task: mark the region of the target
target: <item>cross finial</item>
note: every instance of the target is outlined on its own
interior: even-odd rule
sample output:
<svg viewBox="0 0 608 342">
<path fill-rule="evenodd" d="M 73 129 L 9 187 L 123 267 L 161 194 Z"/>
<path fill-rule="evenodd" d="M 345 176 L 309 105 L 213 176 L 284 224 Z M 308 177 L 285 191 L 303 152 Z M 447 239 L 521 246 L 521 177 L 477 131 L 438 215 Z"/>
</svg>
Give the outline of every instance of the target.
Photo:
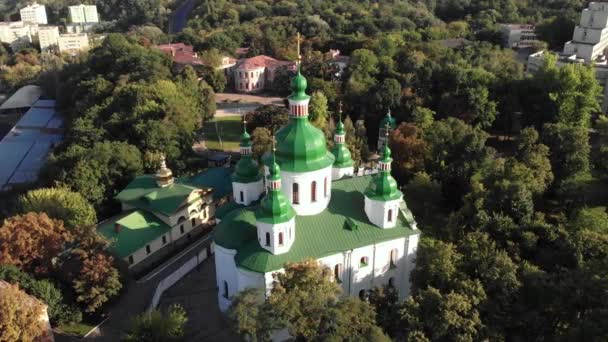
<svg viewBox="0 0 608 342">
<path fill-rule="evenodd" d="M 244 128 L 244 132 L 248 131 L 247 130 L 247 126 L 246 128 L 247 121 L 245 116 L 243 116 L 242 119 L 243 126 Z"/>
<path fill-rule="evenodd" d="M 387 122 L 385 126 L 385 136 L 387 137 L 389 136 L 389 132 L 390 126 L 388 122 Z"/>
<path fill-rule="evenodd" d="M 302 64 L 301 63 L 301 54 L 300 50 L 301 38 L 299 31 L 297 34 L 297 53 L 298 65 Z"/>
<path fill-rule="evenodd" d="M 342 106 L 342 102 L 340 99 L 339 104 L 339 120 L 341 121 L 343 111 Z"/>
<path fill-rule="evenodd" d="M 272 148 L 273 154 L 275 153 L 276 149 L 276 140 L 274 134 L 272 137 Z"/>
</svg>

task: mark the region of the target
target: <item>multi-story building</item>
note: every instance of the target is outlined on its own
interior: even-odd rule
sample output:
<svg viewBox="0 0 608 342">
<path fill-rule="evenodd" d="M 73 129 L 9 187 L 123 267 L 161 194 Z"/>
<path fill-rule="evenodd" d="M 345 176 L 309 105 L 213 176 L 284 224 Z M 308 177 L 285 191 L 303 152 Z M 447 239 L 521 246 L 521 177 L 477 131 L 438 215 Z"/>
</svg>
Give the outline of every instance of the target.
<svg viewBox="0 0 608 342">
<path fill-rule="evenodd" d="M 524 48 L 531 47 L 538 43 L 539 41 L 536 34 L 534 25 L 524 24 L 501 24 L 501 33 L 502 31 L 505 46 L 509 48 Z"/>
<path fill-rule="evenodd" d="M 578 63 L 591 65 L 594 68 L 596 79 L 602 88 L 601 108 L 604 113 L 608 111 L 608 59 L 605 51 L 608 46 L 608 2 L 591 2 L 588 8 L 582 11 L 581 19 L 579 25 L 575 27 L 572 40 L 566 43 L 562 53 L 555 53 L 557 56 L 557 67 L 562 66 L 567 64 Z M 540 51 L 529 56 L 527 63 L 527 72 L 532 73 L 536 72 L 544 63 L 546 56 L 552 52 Z"/>
<path fill-rule="evenodd" d="M 79 34 L 61 34 L 58 39 L 58 45 L 60 53 L 75 54 L 89 49 L 89 39 L 87 33 L 81 33 Z"/>
<path fill-rule="evenodd" d="M 71 23 L 98 23 L 99 21 L 98 13 L 96 5 L 87 5 L 81 4 L 74 6 L 69 6 L 69 19 Z"/>
<path fill-rule="evenodd" d="M 48 24 L 46 10 L 45 6 L 38 4 L 35 1 L 34 3 L 20 10 L 21 21 L 35 24 L 44 25 Z"/>
<path fill-rule="evenodd" d="M 324 133 L 309 122 L 308 109 L 310 97 L 306 93 L 307 81 L 299 71 L 291 82 L 293 94 L 289 97 L 290 121 L 276 132 L 276 146 L 263 157 L 265 178 L 251 155 L 252 146 L 249 134 L 245 131 L 241 138 L 241 160 L 237 163 L 232 179 L 233 196 L 237 206 L 233 205 L 223 214 L 214 234 L 216 273 L 219 306 L 222 311 L 227 310 L 234 295 L 248 288 L 258 288 L 267 294 L 273 287 L 273 273 L 281 272 L 286 262 L 301 262 L 311 257 L 332 270 L 333 280 L 339 283 L 345 295 L 365 297 L 373 287 L 386 285 L 394 287 L 402 299 L 409 294 L 409 275 L 413 268 L 420 232 L 390 171 L 392 162 L 390 148 L 384 143 L 378 166 L 378 174 L 354 177 L 354 163 L 345 142 L 346 135 L 342 121 L 337 124 L 334 139 L 334 149 L 328 150 Z M 249 74 L 245 79 L 252 80 L 256 75 Z M 234 72 L 246 72 L 239 68 Z"/>
<path fill-rule="evenodd" d="M 229 199 L 231 194 L 230 169 L 222 167 L 209 169 L 194 176 L 176 179 L 162 158 L 157 174 L 138 176 L 115 197 L 121 202 L 123 213 L 98 225 L 99 232 L 112 241 L 111 250 L 120 258 L 127 262 L 133 271 L 139 271 L 160 260 L 174 249 L 187 243 L 205 231 L 213 221 L 216 207 Z"/>
<path fill-rule="evenodd" d="M 572 40 L 566 43 L 564 47 L 563 53 L 567 55 L 575 55 L 587 62 L 593 61 L 599 56 L 603 56 L 608 45 L 608 2 L 591 2 L 587 9 L 583 10 L 579 24 L 575 27 Z"/>
<path fill-rule="evenodd" d="M 246 93 L 262 92 L 265 88 L 271 87 L 272 83 L 279 68 L 287 68 L 291 70 L 295 70 L 295 63 L 287 61 L 280 61 L 264 55 L 239 60 L 235 65 L 231 67 L 232 71 L 232 78 L 234 81 L 234 86 L 237 92 Z"/>
<path fill-rule="evenodd" d="M 17 49 L 25 45 L 25 44 L 32 43 L 33 39 L 38 31 L 38 25 L 34 24 L 26 23 L 22 21 L 16 22 L 0 22 L 0 42 L 10 44 L 12 49 Z"/>
<path fill-rule="evenodd" d="M 60 35 L 59 32 L 59 28 L 56 26 L 41 26 L 38 30 L 38 41 L 42 52 L 47 52 L 54 51 L 58 50 L 58 43 Z"/>
</svg>

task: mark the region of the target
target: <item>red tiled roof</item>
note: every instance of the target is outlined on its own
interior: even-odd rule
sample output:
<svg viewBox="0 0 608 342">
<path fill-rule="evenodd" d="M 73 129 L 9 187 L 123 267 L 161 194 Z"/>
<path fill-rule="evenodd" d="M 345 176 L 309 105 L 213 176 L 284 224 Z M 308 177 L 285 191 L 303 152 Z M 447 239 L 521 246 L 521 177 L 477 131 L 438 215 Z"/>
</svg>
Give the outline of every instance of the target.
<svg viewBox="0 0 608 342">
<path fill-rule="evenodd" d="M 236 49 L 235 52 L 236 55 L 242 55 L 247 53 L 248 51 L 249 53 L 250 48 L 244 47 L 240 47 Z"/>
<path fill-rule="evenodd" d="M 295 62 L 289 61 L 280 61 L 268 56 L 261 55 L 254 57 L 250 58 L 241 60 L 237 63 L 236 68 L 243 69 L 254 69 L 262 67 L 267 67 L 290 66 L 295 65 Z"/>
<path fill-rule="evenodd" d="M 179 64 L 201 65 L 204 63 L 199 59 L 192 46 L 181 43 L 177 43 L 175 44 L 167 44 L 155 46 L 160 50 L 168 55 L 172 56 L 173 62 Z"/>
</svg>

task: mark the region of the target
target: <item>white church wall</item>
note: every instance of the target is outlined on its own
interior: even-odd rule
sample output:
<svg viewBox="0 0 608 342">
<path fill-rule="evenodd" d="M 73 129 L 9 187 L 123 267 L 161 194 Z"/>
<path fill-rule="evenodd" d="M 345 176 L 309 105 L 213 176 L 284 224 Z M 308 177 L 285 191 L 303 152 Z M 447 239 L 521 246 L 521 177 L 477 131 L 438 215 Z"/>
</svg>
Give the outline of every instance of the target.
<svg viewBox="0 0 608 342">
<path fill-rule="evenodd" d="M 238 290 L 239 292 L 249 288 L 253 288 L 264 289 L 265 287 L 265 279 L 263 274 L 246 270 L 238 267 L 237 272 L 237 278 Z"/>
<path fill-rule="evenodd" d="M 258 237 L 258 241 L 261 246 L 275 255 L 288 252 L 296 238 L 295 218 L 287 222 L 278 224 L 271 224 L 260 222 L 256 222 Z M 266 236 L 267 232 L 270 236 L 270 240 L 268 246 L 266 243 Z M 279 235 L 283 234 L 283 242 L 281 245 Z"/>
<path fill-rule="evenodd" d="M 261 178 L 258 182 L 248 183 L 241 183 L 233 182 L 233 197 L 236 203 L 242 204 L 246 206 L 250 205 L 250 203 L 259 199 L 264 190 L 264 186 Z M 241 202 L 241 191 L 242 193 L 242 200 Z"/>
<path fill-rule="evenodd" d="M 407 297 L 410 293 L 410 289 L 411 285 L 409 279 L 410 274 L 414 270 L 415 264 L 416 251 L 419 243 L 420 233 L 415 235 L 410 235 L 406 243 L 406 255 L 404 271 L 406 281 L 403 287 L 404 291 L 400 291 L 399 295 L 402 299 Z"/>
<path fill-rule="evenodd" d="M 332 166 L 316 171 L 302 173 L 295 173 L 281 170 L 282 186 L 282 190 L 292 204 L 294 209 L 298 215 L 307 216 L 319 214 L 326 209 L 331 197 L 332 171 Z M 293 183 L 297 183 L 299 187 L 299 204 L 293 204 Z M 312 202 L 312 194 L 311 185 L 313 181 L 316 181 L 316 201 Z M 327 179 L 327 192 L 324 191 L 324 180 Z"/>
<path fill-rule="evenodd" d="M 366 197 L 365 200 L 364 210 L 369 220 L 375 225 L 381 228 L 392 228 L 396 226 L 397 218 L 399 211 L 399 206 L 401 199 L 390 201 L 380 201 L 372 200 Z M 389 216 L 387 212 L 392 209 L 391 216 L 391 222 L 388 221 Z"/>
<path fill-rule="evenodd" d="M 237 270 L 234 258 L 236 254 L 236 250 L 227 249 L 221 246 L 217 245 L 215 247 L 215 257 L 216 279 L 218 290 L 218 303 L 221 311 L 226 311 L 230 305 L 230 297 L 235 295 L 239 290 Z M 227 284 L 228 294 L 225 293 L 225 284 Z"/>
</svg>

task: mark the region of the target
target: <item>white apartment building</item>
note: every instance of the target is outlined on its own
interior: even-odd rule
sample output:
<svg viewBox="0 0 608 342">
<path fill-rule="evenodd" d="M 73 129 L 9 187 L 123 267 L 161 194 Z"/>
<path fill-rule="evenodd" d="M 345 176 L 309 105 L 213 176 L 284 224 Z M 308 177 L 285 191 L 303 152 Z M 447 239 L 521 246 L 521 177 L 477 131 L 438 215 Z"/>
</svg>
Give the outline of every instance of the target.
<svg viewBox="0 0 608 342">
<path fill-rule="evenodd" d="M 87 5 L 81 4 L 76 6 L 69 6 L 69 18 L 71 23 L 98 23 L 99 21 L 98 13 L 96 5 Z"/>
<path fill-rule="evenodd" d="M 509 48 L 524 48 L 532 46 L 538 42 L 537 36 L 535 32 L 535 26 L 526 24 L 501 24 L 501 31 L 503 35 L 504 41 L 505 46 Z"/>
<path fill-rule="evenodd" d="M 58 41 L 58 45 L 60 53 L 64 53 L 75 54 L 89 49 L 89 39 L 87 33 L 81 33 L 79 34 L 63 34 L 59 36 Z"/>
<path fill-rule="evenodd" d="M 22 46 L 28 43 L 32 43 L 32 38 L 37 34 L 38 30 L 38 26 L 34 24 L 25 23 L 21 21 L 17 22 L 0 22 L 0 42 L 10 44 L 12 49 L 17 49 Z"/>
<path fill-rule="evenodd" d="M 21 21 L 35 24 L 44 25 L 48 24 L 46 10 L 45 6 L 38 4 L 34 2 L 34 3 L 20 10 Z"/>
<path fill-rule="evenodd" d="M 563 53 L 567 55 L 576 55 L 577 58 L 581 58 L 587 62 L 593 61 L 599 56 L 603 55 L 605 50 L 608 46 L 608 2 L 591 2 L 588 8 L 583 10 L 579 24 L 575 28 L 572 40 L 566 43 L 564 47 Z"/>
<path fill-rule="evenodd" d="M 59 32 L 59 28 L 56 26 L 43 26 L 38 28 L 38 41 L 42 52 L 48 52 L 58 48 L 58 43 L 60 35 Z"/>
</svg>

